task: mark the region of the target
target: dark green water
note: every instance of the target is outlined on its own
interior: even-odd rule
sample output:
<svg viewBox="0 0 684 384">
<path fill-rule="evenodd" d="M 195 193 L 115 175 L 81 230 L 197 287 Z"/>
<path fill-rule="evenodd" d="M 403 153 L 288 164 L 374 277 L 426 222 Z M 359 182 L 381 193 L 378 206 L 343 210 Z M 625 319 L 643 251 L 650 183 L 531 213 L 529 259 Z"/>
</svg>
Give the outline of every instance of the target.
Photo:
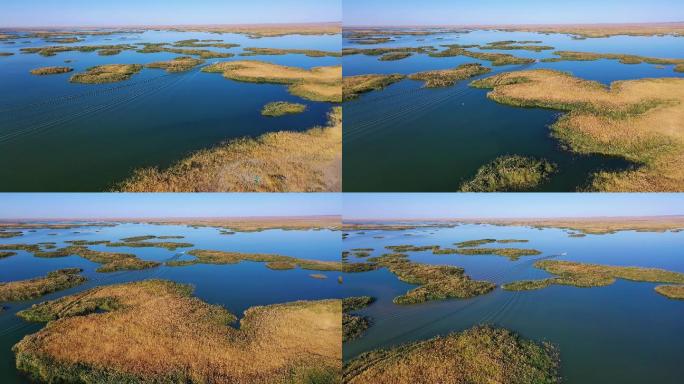
<svg viewBox="0 0 684 384">
<path fill-rule="evenodd" d="M 381 91 L 371 92 L 344 104 L 343 174 L 345 191 L 445 192 L 456 191 L 461 183 L 472 178 L 480 167 L 500 156 L 516 154 L 545 158 L 558 164 L 559 171 L 546 183 L 539 187 L 538 191 L 574 191 L 587 185 L 590 175 L 599 170 L 628 169 L 632 165 L 622 159 L 596 155 L 576 155 L 562 149 L 557 141 L 551 138 L 549 128 L 560 116 L 559 112 L 551 110 L 515 108 L 498 104 L 485 98 L 487 91 L 468 87 L 468 80 L 447 88 L 433 89 L 421 88 L 422 82 L 404 80 Z M 464 63 L 478 62 L 493 69 L 490 74 L 518 70 L 546 68 L 568 71 L 580 77 L 608 84 L 613 81 L 649 77 L 674 77 L 683 75 L 672 71 L 672 66 L 661 69 L 649 64 L 625 65 L 615 61 L 536 63 L 528 65 L 492 67 L 491 63 L 466 57 L 432 58 L 426 55 L 415 55 L 404 60 L 381 62 L 374 56 L 352 55 L 343 57 L 344 76 L 374 73 L 398 73 L 407 74 L 428 70 L 452 68 Z M 444 34 L 421 37 L 397 37 L 397 41 L 387 44 L 367 46 L 355 45 L 344 39 L 344 47 L 438 46 L 442 44 L 481 44 L 504 40 L 538 40 L 557 49 L 609 53 L 625 53 L 656 57 L 684 57 L 684 40 L 671 37 L 616 37 L 601 39 L 573 40 L 567 35 L 544 35 L 533 33 L 475 31 L 468 34 Z M 495 53 L 508 53 L 516 56 L 540 59 L 553 56 L 551 50 L 542 52 L 486 50 Z"/>
<path fill-rule="evenodd" d="M 0 260 L 0 282 L 22 280 L 44 275 L 48 272 L 61 268 L 78 267 L 83 269 L 88 282 L 72 289 L 57 292 L 32 301 L 4 303 L 5 311 L 0 313 L 0 383 L 28 383 L 27 379 L 15 369 L 14 358 L 10 348 L 26 335 L 38 331 L 44 324 L 28 323 L 15 316 L 17 312 L 35 303 L 68 295 L 97 286 L 149 279 L 165 279 L 193 285 L 196 296 L 209 303 L 222 305 L 238 317 L 242 317 L 243 311 L 248 307 L 301 300 L 313 300 L 342 297 L 342 287 L 337 281 L 338 274 L 334 272 L 315 272 L 327 275 L 328 279 L 315 279 L 308 276 L 313 272 L 299 269 L 284 271 L 274 271 L 267 268 L 264 263 L 244 262 L 233 265 L 197 265 L 185 267 L 160 267 L 139 271 L 125 271 L 110 273 L 95 273 L 99 265 L 76 256 L 50 259 L 34 258 L 30 253 L 20 252 L 16 255 Z M 50 242 L 56 242 L 58 246 L 63 246 L 67 240 L 115 240 L 126 237 L 145 235 L 183 235 L 185 239 L 171 240 L 193 243 L 195 248 L 231 251 L 273 253 L 303 258 L 322 260 L 339 260 L 340 232 L 326 230 L 316 231 L 293 231 L 271 230 L 222 236 L 215 228 L 201 228 L 195 229 L 184 226 L 166 226 L 135 224 L 121 224 L 115 227 L 98 227 L 63 230 L 52 230 L 42 229 L 35 232 L 24 231 L 24 236 L 0 240 L 3 244 Z M 142 259 L 162 262 L 170 259 L 187 258 L 187 248 L 174 251 L 158 248 L 114 248 L 103 246 L 92 246 L 97 250 L 133 253 Z"/>
<path fill-rule="evenodd" d="M 213 146 L 225 140 L 245 136 L 254 137 L 266 132 L 285 130 L 301 131 L 324 123 L 332 104 L 307 101 L 291 95 L 283 85 L 240 83 L 225 79 L 219 74 L 201 73 L 199 67 L 187 72 L 170 74 L 158 69 L 144 69 L 127 81 L 109 84 L 72 84 L 68 80 L 73 73 L 47 76 L 35 76 L 28 73 L 32 69 L 45 66 L 72 66 L 75 74 L 95 65 L 122 63 L 143 64 L 171 59 L 180 55 L 165 53 L 141 54 L 126 50 L 116 56 L 100 56 L 96 53 L 66 52 L 50 57 L 20 53 L 19 48 L 55 45 L 39 39 L 20 39 L 14 44 L 0 42 L 0 52 L 15 52 L 14 56 L 0 58 L 0 163 L 0 191 L 101 191 L 128 177 L 133 169 L 149 166 L 166 167 L 193 151 Z M 93 36 L 76 45 L 133 44 L 148 42 L 173 42 L 186 39 L 217 39 L 242 45 L 233 49 L 205 48 L 211 50 L 238 54 L 246 47 L 300 48 L 336 51 L 340 49 L 340 36 L 289 36 L 273 38 L 252 39 L 236 34 L 185 33 L 149 31 L 142 34 L 119 34 L 108 36 Z M 341 59 L 332 57 L 312 58 L 302 55 L 258 56 L 207 60 L 205 64 L 223 61 L 250 59 L 308 68 L 315 66 L 338 65 Z M 307 104 L 308 110 L 302 114 L 273 118 L 261 117 L 260 110 L 267 103 L 280 100 Z"/>
<path fill-rule="evenodd" d="M 536 341 L 549 341 L 559 348 L 561 360 L 561 373 L 564 383 L 681 383 L 684 371 L 681 361 L 684 351 L 684 301 L 670 300 L 652 290 L 656 284 L 621 281 L 607 287 L 583 288 L 559 286 L 533 291 L 509 292 L 498 288 L 489 294 L 465 300 L 447 300 L 404 306 L 394 305 L 391 299 L 414 287 L 400 281 L 385 269 L 345 276 L 345 296 L 368 295 L 376 297 L 377 301 L 359 313 L 373 318 L 373 324 L 362 338 L 344 344 L 344 358 L 349 359 L 365 351 L 428 338 L 466 329 L 478 324 L 490 324 L 507 328 Z M 455 242 L 485 238 L 507 238 L 528 239 L 530 243 L 496 244 L 491 246 L 533 248 L 542 251 L 541 255 L 510 261 L 506 258 L 491 256 L 435 255 L 428 252 L 410 253 L 411 260 L 425 263 L 461 266 L 471 278 L 487 280 L 500 284 L 517 280 L 545 278 L 549 274 L 533 267 L 534 261 L 545 258 L 612 265 L 654 267 L 684 272 L 682 253 L 684 233 L 658 233 L 622 232 L 610 235 L 591 235 L 581 238 L 570 238 L 564 230 L 505 226 L 463 225 L 455 228 L 431 228 L 403 231 L 365 231 L 363 235 L 353 231 L 343 243 L 343 249 L 374 248 L 373 256 L 385 253 L 384 246 L 404 244 L 453 246 Z"/>
</svg>

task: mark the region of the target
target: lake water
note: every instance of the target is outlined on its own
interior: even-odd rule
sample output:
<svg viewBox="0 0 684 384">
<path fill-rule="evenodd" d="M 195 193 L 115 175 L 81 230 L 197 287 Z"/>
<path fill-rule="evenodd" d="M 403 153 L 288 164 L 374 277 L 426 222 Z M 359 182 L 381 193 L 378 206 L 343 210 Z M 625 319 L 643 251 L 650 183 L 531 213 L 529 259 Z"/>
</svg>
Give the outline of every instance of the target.
<svg viewBox="0 0 684 384">
<path fill-rule="evenodd" d="M 337 282 L 338 272 L 307 271 L 299 269 L 276 271 L 268 269 L 264 263 L 246 262 L 230 265 L 195 265 L 183 267 L 168 267 L 164 266 L 138 271 L 122 271 L 111 273 L 95 273 L 99 265 L 77 256 L 47 259 L 33 257 L 30 253 L 19 251 L 17 255 L 0 259 L 0 282 L 20 280 L 42 276 L 57 269 L 75 267 L 82 268 L 88 280 L 85 284 L 66 290 L 53 293 L 31 301 L 2 303 L 6 310 L 0 313 L 0 375 L 3 383 L 28 383 L 27 379 L 15 369 L 14 358 L 11 348 L 26 335 L 38 331 L 44 324 L 26 322 L 15 316 L 17 312 L 39 302 L 54 299 L 99 286 L 154 278 L 194 285 L 194 295 L 209 303 L 222 305 L 241 319 L 244 310 L 253 306 L 304 300 L 315 300 L 342 297 L 342 286 Z M 339 260 L 340 248 L 340 232 L 328 230 L 266 230 L 262 232 L 237 232 L 233 235 L 221 235 L 216 228 L 193 228 L 185 226 L 135 224 L 123 223 L 113 227 L 87 227 L 65 230 L 39 229 L 34 232 L 24 231 L 24 236 L 0 240 L 0 244 L 33 244 L 41 242 L 56 242 L 58 247 L 65 246 L 67 240 L 117 240 L 125 237 L 147 235 L 181 235 L 183 239 L 161 240 L 193 243 L 194 247 L 171 251 L 161 248 L 133 248 L 97 246 L 89 247 L 95 250 L 132 253 L 142 259 L 161 262 L 172 259 L 190 257 L 181 253 L 194 248 L 201 249 L 279 254 L 301 258 L 320 260 Z M 326 274 L 328 279 L 315 279 L 308 276 L 312 273 Z"/>
<path fill-rule="evenodd" d="M 560 373 L 564 383 L 680 383 L 684 373 L 681 358 L 684 354 L 684 301 L 672 300 L 658 294 L 653 289 L 657 284 L 619 280 L 614 284 L 606 287 L 584 288 L 556 286 L 534 291 L 505 291 L 499 288 L 488 294 L 465 300 L 456 299 L 401 306 L 392 303 L 392 299 L 415 287 L 402 282 L 385 269 L 345 276 L 345 296 L 371 295 L 378 300 L 358 313 L 372 317 L 373 324 L 362 338 L 344 344 L 344 358 L 349 359 L 363 352 L 429 338 L 466 329 L 478 324 L 490 324 L 510 329 L 525 337 L 538 341 L 548 341 L 559 347 L 561 363 Z M 684 273 L 683 247 L 684 233 L 621 232 L 609 235 L 590 235 L 578 238 L 569 237 L 566 231 L 558 229 L 539 229 L 513 226 L 461 225 L 454 228 L 428 228 L 400 231 L 351 231 L 349 237 L 343 241 L 343 249 L 374 248 L 373 257 L 389 252 L 384 246 L 405 244 L 453 247 L 455 242 L 486 238 L 509 239 L 527 239 L 530 243 L 488 244 L 483 246 L 533 248 L 542 251 L 541 255 L 521 258 L 517 261 L 495 256 L 434 255 L 430 252 L 409 252 L 412 261 L 463 267 L 472 278 L 492 281 L 498 285 L 516 280 L 546 278 L 549 274 L 532 266 L 535 261 L 545 258 L 610 265 L 656 267 Z M 350 256 L 350 261 L 363 260 Z"/>
<path fill-rule="evenodd" d="M 289 94 L 285 85 L 242 83 L 223 78 L 220 74 L 202 73 L 199 66 L 187 72 L 170 74 L 160 69 L 144 69 L 127 81 L 107 84 L 73 84 L 68 81 L 71 75 L 96 65 L 113 64 L 141 64 L 172 59 L 181 55 L 169 53 L 140 53 L 124 51 L 114 56 L 100 56 L 95 52 L 64 52 L 50 57 L 20 53 L 20 48 L 59 45 L 35 38 L 16 40 L 14 44 L 0 41 L 0 52 L 15 52 L 14 56 L 0 57 L 0 161 L 0 191 L 101 191 L 128 177 L 133 169 L 150 166 L 165 167 L 182 158 L 192 151 L 213 146 L 225 140 L 246 136 L 254 137 L 266 132 L 285 130 L 301 131 L 325 123 L 331 104 L 305 100 Z M 85 41 L 72 45 L 98 45 L 173 42 L 189 39 L 216 39 L 241 45 L 233 49 L 201 48 L 219 52 L 241 53 L 245 47 L 293 48 L 339 51 L 341 43 L 340 36 L 291 36 L 251 39 L 243 35 L 184 32 L 147 31 L 140 34 L 120 34 L 86 37 Z M 236 57 L 205 60 L 205 65 L 220 61 L 259 60 L 285 65 L 307 68 L 340 64 L 340 58 L 331 57 L 311 58 L 303 55 Z M 263 117 L 260 113 L 262 106 L 273 101 L 299 102 L 309 106 L 304 113 L 276 118 Z M 45 66 L 72 66 L 75 72 L 65 74 L 44 76 L 30 75 L 29 70 Z"/>
<path fill-rule="evenodd" d="M 517 154 L 545 158 L 558 164 L 559 170 L 549 181 L 539 187 L 539 191 L 574 191 L 587 185 L 589 175 L 600 169 L 621 170 L 631 165 L 620 158 L 576 155 L 561 149 L 558 142 L 549 136 L 549 127 L 561 114 L 552 110 L 515 108 L 499 104 L 485 98 L 488 91 L 467 86 L 471 80 L 502 72 L 543 68 L 567 71 L 579 77 L 607 84 L 613 81 L 651 77 L 683 77 L 683 73 L 673 72 L 673 65 L 660 69 L 650 64 L 626 65 L 614 60 L 579 62 L 536 63 L 525 65 L 492 66 L 490 62 L 466 57 L 433 58 L 426 55 L 416 54 L 406 59 L 395 61 L 378 61 L 378 56 L 352 55 L 343 57 L 344 76 L 377 73 L 395 73 L 408 74 L 421 71 L 452 68 L 465 63 L 480 63 L 492 69 L 491 73 L 460 82 L 450 88 L 422 89 L 422 81 L 404 80 L 382 90 L 363 94 L 357 99 L 344 103 L 344 191 L 444 192 L 456 191 L 462 182 L 471 178 L 481 166 L 503 155 Z M 480 44 L 505 40 L 537 40 L 556 49 L 539 52 L 519 50 L 471 50 L 539 59 L 553 57 L 554 50 L 566 50 L 605 53 L 620 53 L 665 58 L 684 58 L 684 39 L 673 37 L 631 37 L 623 36 L 596 39 L 576 40 L 567 35 L 490 31 L 474 31 L 466 34 L 451 33 L 422 36 L 397 36 L 393 42 L 376 45 L 357 45 L 343 38 L 343 46 L 356 48 L 439 46 L 443 44 Z"/>
</svg>

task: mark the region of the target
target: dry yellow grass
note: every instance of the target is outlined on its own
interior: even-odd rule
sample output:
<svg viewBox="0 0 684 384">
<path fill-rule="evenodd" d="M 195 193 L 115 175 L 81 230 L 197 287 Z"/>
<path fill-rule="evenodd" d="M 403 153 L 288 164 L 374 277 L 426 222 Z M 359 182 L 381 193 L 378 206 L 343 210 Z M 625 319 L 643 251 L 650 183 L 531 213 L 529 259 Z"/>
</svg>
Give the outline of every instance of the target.
<svg viewBox="0 0 684 384">
<path fill-rule="evenodd" d="M 269 268 L 276 270 L 281 270 L 292 269 L 296 267 L 308 270 L 325 271 L 340 271 L 344 268 L 341 262 L 315 260 L 311 259 L 304 259 L 274 254 L 247 253 L 209 250 L 202 250 L 195 249 L 188 253 L 196 258 L 193 260 L 187 260 L 171 261 L 166 263 L 167 266 L 183 266 L 199 264 L 213 264 L 218 265 L 235 264 L 242 261 L 265 262 Z"/>
<path fill-rule="evenodd" d="M 607 37 L 619 35 L 640 36 L 661 36 L 665 35 L 684 36 L 684 23 L 680 22 L 674 22 L 670 23 L 626 23 L 604 24 L 581 24 L 541 25 L 511 25 L 482 27 L 486 29 L 496 29 L 512 31 L 522 31 L 548 33 L 558 33 L 575 35 L 584 38 L 594 38 Z"/>
<path fill-rule="evenodd" d="M 595 175 L 590 188 L 594 190 L 628 192 L 684 191 L 684 79 L 676 78 L 643 79 L 613 82 L 608 89 L 599 83 L 580 79 L 563 72 L 548 70 L 532 70 L 505 73 L 473 82 L 475 87 L 494 88 L 487 96 L 497 102 L 516 106 L 553 108 L 570 112 L 553 125 L 553 134 L 572 150 L 579 153 L 597 153 L 622 157 L 640 165 L 634 169 L 622 172 L 600 172 Z"/>
<path fill-rule="evenodd" d="M 290 35 L 327 35 L 340 34 L 342 31 L 341 23 L 334 22 L 328 23 L 294 23 L 280 24 L 276 23 L 270 24 L 253 24 L 231 25 L 182 26 L 177 26 L 167 27 L 171 30 L 185 31 L 208 32 L 221 34 L 224 33 L 230 33 L 245 34 L 251 38 L 276 37 Z"/>
<path fill-rule="evenodd" d="M 368 75 L 345 76 L 342 84 L 343 100 L 350 100 L 359 96 L 359 94 L 382 89 L 405 78 L 405 75 L 399 74 L 391 74 L 387 75 L 383 74 L 366 74 Z"/>
<path fill-rule="evenodd" d="M 73 71 L 73 68 L 69 67 L 54 66 L 50 67 L 43 67 L 34 69 L 30 71 L 31 74 L 36 75 L 45 75 L 60 74 L 67 73 Z"/>
<path fill-rule="evenodd" d="M 463 219 L 462 222 L 471 223 L 478 223 L 500 225 L 525 226 L 530 226 L 540 228 L 558 228 L 578 231 L 587 234 L 608 234 L 620 231 L 658 232 L 671 231 L 680 231 L 684 230 L 684 216 L 653 216 L 651 217 L 622 217 L 552 218 L 526 218 L 508 219 L 504 218 L 498 219 Z"/>
<path fill-rule="evenodd" d="M 137 64 L 109 64 L 107 65 L 102 65 L 89 68 L 86 72 L 76 74 L 71 77 L 70 81 L 75 83 L 94 84 L 117 82 L 127 80 L 133 75 L 141 71 L 144 66 Z"/>
<path fill-rule="evenodd" d="M 168 72 L 182 72 L 187 71 L 204 62 L 204 60 L 192 58 L 193 57 L 184 56 L 182 57 L 177 57 L 171 60 L 167 61 L 150 63 L 145 65 L 146 68 L 157 68 L 166 70 Z"/>
<path fill-rule="evenodd" d="M 493 384 L 497 383 L 518 384 L 543 383 L 547 384 L 559 382 L 558 369 L 559 358 L 557 350 L 547 343 L 540 345 L 520 337 L 505 329 L 497 329 L 485 326 L 479 326 L 461 332 L 403 345 L 385 350 L 381 349 L 365 353 L 344 365 L 344 382 L 350 384 L 373 384 L 377 383 L 412 384 L 454 383 L 459 384 Z"/>
<path fill-rule="evenodd" d="M 0 283 L 0 302 L 27 300 L 33 299 L 53 292 L 70 288 L 84 283 L 87 279 L 79 274 L 83 271 L 75 267 L 70 269 L 64 269 L 50 272 L 44 277 L 40 277 L 26 280 L 14 281 L 4 283 Z"/>
<path fill-rule="evenodd" d="M 132 177 L 119 185 L 117 189 L 128 192 L 198 192 L 203 191 L 222 192 L 247 191 L 270 192 L 306 192 L 341 191 L 341 166 L 342 112 L 340 107 L 335 107 L 329 116 L 329 126 L 311 129 L 305 132 L 278 132 L 268 133 L 255 139 L 246 138 L 235 140 L 211 149 L 199 151 L 164 170 L 149 168 L 137 170 Z"/>
<path fill-rule="evenodd" d="M 338 383 L 341 367 L 341 300 L 305 301 L 251 308 L 246 311 L 238 330 L 228 325 L 236 317 L 219 306 L 211 305 L 191 296 L 191 287 L 167 281 L 150 280 L 141 282 L 101 287 L 35 306 L 20 315 L 33 320 L 51 320 L 44 329 L 23 339 L 13 348 L 17 359 L 17 367 L 44 381 L 175 383 Z M 96 313 L 98 309 L 108 312 Z"/>
<path fill-rule="evenodd" d="M 574 262 L 557 260 L 543 260 L 535 262 L 534 266 L 558 276 L 544 279 L 516 281 L 502 285 L 503 289 L 516 291 L 541 289 L 554 285 L 566 285 L 578 287 L 599 287 L 611 285 L 618 279 L 643 282 L 684 284 L 684 273 L 677 272 L 654 268 L 627 266 L 615 266 Z M 682 285 L 669 285 L 667 286 L 657 286 L 655 290 L 666 297 L 675 298 L 682 293 Z"/>
<path fill-rule="evenodd" d="M 279 65 L 266 62 L 242 60 L 244 61 L 221 62 L 203 68 L 203 72 L 222 73 L 226 78 L 238 81 L 258 83 L 265 83 L 286 84 L 290 93 L 303 98 L 316 101 L 340 102 L 342 98 L 341 82 L 342 78 L 342 66 L 334 66 L 315 67 L 311 69 Z"/>
<path fill-rule="evenodd" d="M 271 229 L 298 230 L 315 230 L 331 228 L 335 229 L 341 227 L 341 216 L 333 215 L 331 216 L 285 216 L 263 217 L 233 217 L 201 218 L 165 219 L 147 222 L 152 224 L 169 225 L 186 225 L 196 227 L 210 227 L 221 228 L 243 232 L 250 232 L 261 231 Z"/>
<path fill-rule="evenodd" d="M 675 299 L 684 300 L 684 285 L 661 285 L 655 287 L 655 291 L 660 294 L 665 296 L 671 299 Z"/>
</svg>

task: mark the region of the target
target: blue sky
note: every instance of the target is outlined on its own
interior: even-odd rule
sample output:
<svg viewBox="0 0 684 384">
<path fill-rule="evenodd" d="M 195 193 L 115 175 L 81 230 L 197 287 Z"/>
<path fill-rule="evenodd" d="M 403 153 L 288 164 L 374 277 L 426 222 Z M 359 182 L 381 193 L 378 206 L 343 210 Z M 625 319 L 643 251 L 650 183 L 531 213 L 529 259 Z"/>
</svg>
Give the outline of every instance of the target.
<svg viewBox="0 0 684 384">
<path fill-rule="evenodd" d="M 214 193 L 168 194 L 124 194 L 112 193 L 66 194 L 55 193 L 41 194 L 24 193 L 18 194 L 6 193 L 0 195 L 0 219 L 71 218 L 115 218 L 156 217 L 217 217 L 240 216 L 296 216 L 319 215 L 340 215 L 341 200 L 339 194 L 319 193 L 304 194 L 292 193 L 281 194 L 273 193 L 241 193 L 219 194 Z"/>
<path fill-rule="evenodd" d="M 155 0 L 2 0 L 0 4 L 0 28 L 35 26 L 79 26 L 169 24 L 231 24 L 341 21 L 341 0 Z"/>
<path fill-rule="evenodd" d="M 565 23 L 634 22 L 684 21 L 684 0 L 579 0 L 564 1 L 550 0 L 364 0 L 343 0 L 343 21 L 345 25 L 423 25 L 438 24 L 447 25 L 470 24 L 514 24 L 535 23 L 542 24 Z"/>
<path fill-rule="evenodd" d="M 684 194 L 610 194 L 576 193 L 513 193 L 481 194 L 456 193 L 446 194 L 378 194 L 348 193 L 343 196 L 343 216 L 345 220 L 365 218 L 373 219 L 416 218 L 460 218 L 567 217 L 626 216 L 651 216 L 684 214 Z"/>
</svg>

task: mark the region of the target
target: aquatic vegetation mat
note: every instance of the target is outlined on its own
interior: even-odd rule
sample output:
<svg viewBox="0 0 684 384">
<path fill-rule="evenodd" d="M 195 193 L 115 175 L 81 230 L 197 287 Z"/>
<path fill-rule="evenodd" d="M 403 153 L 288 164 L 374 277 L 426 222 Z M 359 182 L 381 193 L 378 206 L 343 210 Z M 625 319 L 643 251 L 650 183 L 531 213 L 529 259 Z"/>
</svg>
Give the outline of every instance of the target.
<svg viewBox="0 0 684 384">
<path fill-rule="evenodd" d="M 371 319 L 366 316 L 351 314 L 350 312 L 356 311 L 364 308 L 371 304 L 375 301 L 375 298 L 368 296 L 361 296 L 357 297 L 350 297 L 342 299 L 342 305 L 343 317 L 342 321 L 343 337 L 343 342 L 355 339 L 360 338 L 363 334 L 371 325 Z"/>
<path fill-rule="evenodd" d="M 182 72 L 187 71 L 204 62 L 205 61 L 200 59 L 196 59 L 186 56 L 181 57 L 177 57 L 171 60 L 167 61 L 150 63 L 145 65 L 146 68 L 157 68 L 166 70 L 168 72 Z"/>
<path fill-rule="evenodd" d="M 222 62 L 205 67 L 201 71 L 212 73 L 222 73 L 224 77 L 232 80 L 246 82 L 284 84 L 288 85 L 288 90 L 291 94 L 314 101 L 340 102 L 342 98 L 341 82 L 342 76 L 342 66 L 327 66 L 308 69 L 286 66 L 259 61 L 246 61 Z"/>
<path fill-rule="evenodd" d="M 30 71 L 31 74 L 36 75 L 44 75 L 61 74 L 71 72 L 73 71 L 73 68 L 69 67 L 64 67 L 54 66 L 52 67 L 43 67 L 34 69 Z"/>
<path fill-rule="evenodd" d="M 255 139 L 246 138 L 234 140 L 210 149 L 199 151 L 164 170 L 149 168 L 136 170 L 130 178 L 114 188 L 126 192 L 194 192 L 207 191 L 226 192 L 231 191 L 308 192 L 341 191 L 342 119 L 342 109 L 336 106 L 329 115 L 328 125 L 303 132 L 290 132 L 284 131 L 265 134 Z"/>
<path fill-rule="evenodd" d="M 618 279 L 643 282 L 668 283 L 684 284 L 684 273 L 675 272 L 656 268 L 613 266 L 554 260 L 543 260 L 535 262 L 534 266 L 557 276 L 551 278 L 536 280 L 525 280 L 504 284 L 503 289 L 515 291 L 540 289 L 555 285 L 566 285 L 580 287 L 596 287 L 612 285 Z M 668 293 L 676 295 L 676 291 L 681 294 L 683 285 L 678 288 L 662 288 L 671 286 L 656 287 L 657 292 L 669 297 Z"/>
<path fill-rule="evenodd" d="M 79 274 L 83 271 L 77 268 L 71 268 L 49 272 L 45 277 L 41 277 L 25 280 L 0 283 L 0 302 L 18 301 L 34 299 L 47 294 L 77 286 L 85 282 L 87 279 Z"/>
<path fill-rule="evenodd" d="M 264 48 L 248 47 L 243 49 L 244 52 L 239 55 L 242 56 L 270 55 L 302 54 L 310 57 L 323 57 L 327 56 L 334 57 L 338 57 L 342 56 L 340 52 L 325 51 L 318 50 L 300 49 L 290 49 L 268 48 Z"/>
<path fill-rule="evenodd" d="M 276 102 L 272 102 L 265 105 L 261 111 L 261 114 L 265 116 L 274 117 L 284 116 L 284 115 L 301 113 L 305 111 L 307 107 L 303 104 L 299 103 L 291 103 L 289 102 L 280 101 Z"/>
<path fill-rule="evenodd" d="M 462 64 L 455 68 L 451 69 L 427 71 L 412 74 L 408 76 L 409 79 L 423 81 L 426 88 L 448 87 L 453 85 L 459 81 L 490 72 L 491 70 L 488 68 L 476 63 L 471 63 L 469 64 Z"/>
<path fill-rule="evenodd" d="M 416 384 L 447 383 L 470 383 L 477 384 L 500 383 L 522 384 L 535 383 L 559 383 L 560 379 L 558 371 L 559 365 L 559 355 L 557 350 L 548 343 L 539 344 L 522 338 L 509 330 L 484 326 L 478 326 L 461 332 L 403 345 L 390 349 L 380 349 L 365 353 L 344 365 L 343 381 L 350 384 L 377 383 Z"/>
<path fill-rule="evenodd" d="M 553 54 L 560 56 L 556 58 L 547 58 L 540 60 L 543 62 L 576 61 L 593 61 L 601 59 L 618 60 L 623 64 L 637 64 L 646 63 L 658 65 L 675 65 L 674 70 L 677 72 L 684 72 L 684 59 L 672 59 L 647 57 L 635 55 L 619 54 L 610 54 L 586 52 L 568 51 L 557 51 Z"/>
<path fill-rule="evenodd" d="M 557 171 L 557 165 L 544 159 L 538 159 L 531 157 L 516 155 L 502 156 L 483 166 L 478 170 L 474 178 L 463 183 L 459 190 L 463 192 L 512 192 L 529 191 L 537 189 L 545 182 L 549 180 L 550 176 Z"/>
<path fill-rule="evenodd" d="M 388 75 L 380 74 L 366 74 L 368 75 L 346 76 L 343 79 L 342 88 L 344 101 L 351 100 L 357 98 L 360 94 L 376 90 L 380 90 L 396 82 L 403 80 L 407 76 L 400 74 L 392 74 Z"/>
<path fill-rule="evenodd" d="M 569 112 L 552 126 L 552 134 L 573 152 L 584 154 L 596 153 L 604 155 L 621 157 L 635 164 L 632 169 L 616 172 L 602 171 L 595 173 L 588 189 L 600 191 L 641 192 L 684 191 L 684 78 L 664 78 L 617 81 L 606 87 L 597 82 L 580 79 L 566 73 L 552 70 L 532 70 L 505 73 L 474 81 L 471 86 L 482 88 L 493 88 L 488 94 L 489 98 L 500 103 L 514 106 L 558 109 Z"/>
<path fill-rule="evenodd" d="M 138 270 L 156 267 L 161 265 L 157 262 L 141 260 L 134 254 L 106 252 L 91 250 L 84 246 L 76 245 L 73 245 L 51 251 L 33 251 L 35 257 L 44 258 L 66 257 L 72 255 L 76 255 L 93 262 L 103 264 L 95 271 L 104 273 L 125 270 Z"/>
<path fill-rule="evenodd" d="M 148 280 L 140 282 L 100 287 L 35 306 L 18 314 L 32 321 L 50 321 L 41 331 L 27 336 L 14 346 L 17 368 L 36 379 L 48 382 L 166 382 L 205 383 L 214 382 L 285 383 L 338 382 L 341 368 L 341 300 L 304 301 L 255 307 L 246 310 L 238 329 L 228 325 L 236 320 L 235 316 L 219 306 L 208 304 L 192 296 L 190 286 L 161 280 Z"/>
<path fill-rule="evenodd" d="M 209 250 L 193 250 L 187 253 L 196 258 L 192 260 L 184 260 L 170 261 L 165 264 L 168 266 L 185 266 L 199 264 L 215 264 L 219 265 L 232 264 L 236 264 L 242 261 L 265 262 L 269 268 L 279 270 L 292 269 L 297 267 L 308 270 L 329 271 L 342 271 L 342 263 L 339 262 L 304 259 L 274 254 L 264 254 L 233 252 Z"/>
<path fill-rule="evenodd" d="M 70 81 L 75 83 L 94 84 L 118 82 L 128 80 L 133 75 L 141 71 L 144 66 L 137 64 L 109 64 L 107 65 L 102 65 L 89 68 L 86 72 L 76 74 L 71 77 Z"/>
<path fill-rule="evenodd" d="M 491 282 L 472 280 L 465 272 L 463 268 L 450 266 L 423 264 L 410 261 L 406 254 L 394 253 L 368 259 L 369 261 L 387 269 L 402 281 L 419 286 L 402 295 L 394 298 L 393 302 L 397 304 L 414 304 L 436 300 L 443 300 L 453 298 L 468 298 L 489 293 L 497 286 Z"/>
</svg>

